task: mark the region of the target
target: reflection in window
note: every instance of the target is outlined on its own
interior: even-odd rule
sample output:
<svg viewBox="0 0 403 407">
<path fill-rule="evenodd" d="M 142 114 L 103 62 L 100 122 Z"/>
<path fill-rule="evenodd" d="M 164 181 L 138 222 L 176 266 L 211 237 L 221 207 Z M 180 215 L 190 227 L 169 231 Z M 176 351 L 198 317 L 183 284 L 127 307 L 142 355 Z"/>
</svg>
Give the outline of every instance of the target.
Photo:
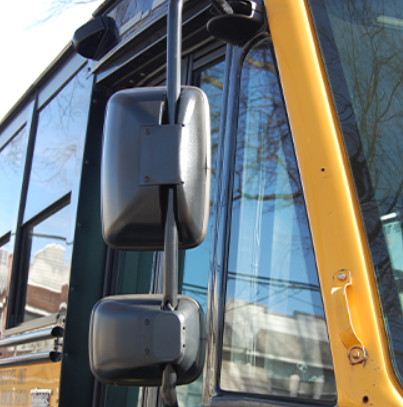
<svg viewBox="0 0 403 407">
<path fill-rule="evenodd" d="M 18 210 L 19 206 L 21 189 L 27 142 L 26 131 L 25 126 L 0 152 L 0 203 L 0 237 L 4 235 L 11 230 L 14 230 L 16 226 Z"/>
<path fill-rule="evenodd" d="M 11 273 L 11 269 L 13 256 L 12 245 L 9 235 L 8 238 L 3 240 L 3 244 L 0 244 L 0 331 L 3 332 L 5 328 L 5 317 L 7 313 L 7 303 L 8 289 Z"/>
<path fill-rule="evenodd" d="M 396 0 L 364 0 L 357 2 L 346 0 L 310 0 L 334 95 L 352 170 L 378 285 L 386 325 L 395 365 L 400 372 L 400 378 L 403 382 L 403 238 L 402 234 L 403 214 L 403 170 L 402 163 L 403 149 L 402 139 L 403 117 L 403 55 L 401 51 L 403 36 L 403 2 Z"/>
<path fill-rule="evenodd" d="M 219 131 L 219 127 L 222 107 L 222 96 L 225 62 L 223 61 L 209 68 L 203 70 L 196 73 L 196 84 L 207 94 L 210 106 L 211 126 L 211 135 L 212 163 L 210 197 L 210 215 L 207 235 L 203 243 L 199 246 L 191 250 L 187 250 L 185 254 L 184 273 L 182 293 L 195 298 L 202 306 L 206 316 L 207 310 L 207 294 L 211 225 L 214 201 L 214 195 L 216 183 L 216 177 Z M 178 387 L 178 399 L 180 405 L 193 406 L 202 404 L 201 396 L 202 390 L 202 375 L 197 381 L 186 386 L 182 386 Z"/>
<path fill-rule="evenodd" d="M 301 185 L 286 115 L 270 48 L 265 43 L 251 50 L 246 58 L 242 71 L 233 198 L 223 341 L 223 350 L 220 387 L 225 390 L 279 396 L 334 400 L 336 391 L 333 368 L 322 301 Z"/>
<path fill-rule="evenodd" d="M 24 221 L 28 220 L 42 210 L 66 194 L 71 190 L 74 179 L 81 170 L 80 166 L 87 121 L 91 82 L 86 80 L 85 70 L 81 70 L 39 114 L 39 119 L 27 199 Z"/>
<path fill-rule="evenodd" d="M 72 241 L 68 239 L 70 235 L 70 222 L 71 206 L 69 205 L 44 221 L 30 229 L 31 249 L 26 304 L 25 308 L 24 321 L 28 321 L 40 317 L 60 312 L 65 312 L 67 305 L 67 299 L 72 253 Z"/>
</svg>

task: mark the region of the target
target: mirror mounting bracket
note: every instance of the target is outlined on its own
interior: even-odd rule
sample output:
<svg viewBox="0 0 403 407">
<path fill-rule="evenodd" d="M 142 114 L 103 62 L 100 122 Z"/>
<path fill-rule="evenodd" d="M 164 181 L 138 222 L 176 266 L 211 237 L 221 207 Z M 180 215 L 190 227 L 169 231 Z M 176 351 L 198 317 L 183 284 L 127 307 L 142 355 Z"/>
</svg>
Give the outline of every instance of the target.
<svg viewBox="0 0 403 407">
<path fill-rule="evenodd" d="M 181 174 L 180 155 L 183 125 L 178 124 L 172 125 L 153 125 L 143 126 L 140 131 L 140 144 L 142 153 L 139 158 L 139 178 L 138 182 L 140 186 L 165 185 L 175 185 L 184 183 Z"/>
</svg>

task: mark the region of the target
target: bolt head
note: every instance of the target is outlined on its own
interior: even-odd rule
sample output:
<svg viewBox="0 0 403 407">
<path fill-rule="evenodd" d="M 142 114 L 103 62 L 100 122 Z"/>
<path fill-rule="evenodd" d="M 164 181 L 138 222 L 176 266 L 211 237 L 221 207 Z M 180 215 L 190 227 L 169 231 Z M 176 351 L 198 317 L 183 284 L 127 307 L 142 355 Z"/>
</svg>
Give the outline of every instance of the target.
<svg viewBox="0 0 403 407">
<path fill-rule="evenodd" d="M 144 182 L 147 183 L 150 181 L 150 177 L 149 176 L 145 176 L 144 178 Z"/>
<path fill-rule="evenodd" d="M 344 281 L 348 278 L 347 277 L 346 273 L 342 273 L 338 274 L 338 280 L 343 281 Z"/>
<path fill-rule="evenodd" d="M 361 356 L 361 351 L 358 349 L 356 348 L 351 351 L 351 357 L 356 360 L 360 358 Z"/>
</svg>

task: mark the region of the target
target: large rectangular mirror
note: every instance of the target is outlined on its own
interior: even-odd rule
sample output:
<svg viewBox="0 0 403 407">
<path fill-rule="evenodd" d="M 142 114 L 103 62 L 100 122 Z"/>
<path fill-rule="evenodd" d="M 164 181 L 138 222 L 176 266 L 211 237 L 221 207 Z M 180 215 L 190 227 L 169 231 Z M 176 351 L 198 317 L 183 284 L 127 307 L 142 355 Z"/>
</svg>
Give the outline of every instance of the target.
<svg viewBox="0 0 403 407">
<path fill-rule="evenodd" d="M 112 96 L 108 104 L 104 130 L 104 138 L 101 181 L 102 189 L 102 215 L 104 240 L 111 246 L 121 250 L 163 250 L 164 228 L 168 187 L 174 187 L 174 209 L 179 241 L 179 249 L 191 248 L 201 243 L 206 235 L 208 220 L 210 181 L 210 124 L 209 109 L 207 97 L 201 89 L 193 87 L 183 87 L 178 103 L 176 124 L 167 124 L 166 88 L 143 88 L 121 91 Z"/>
</svg>

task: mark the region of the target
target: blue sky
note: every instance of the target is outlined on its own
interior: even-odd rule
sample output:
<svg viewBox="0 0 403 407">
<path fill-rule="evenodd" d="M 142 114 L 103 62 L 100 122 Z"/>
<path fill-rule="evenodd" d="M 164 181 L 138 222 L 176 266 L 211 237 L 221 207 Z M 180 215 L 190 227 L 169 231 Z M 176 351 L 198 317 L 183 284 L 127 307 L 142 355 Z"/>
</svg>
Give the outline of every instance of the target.
<svg viewBox="0 0 403 407">
<path fill-rule="evenodd" d="M 45 15 L 48 9 L 50 0 L 20 0 L 16 1 L 5 1 L 2 5 L 3 18 L 0 27 L 0 47 L 2 54 L 0 68 L 0 121 L 35 80 L 55 58 L 71 39 L 76 29 L 91 18 L 91 14 L 104 0 L 99 0 L 86 5 L 79 5 L 50 20 L 43 24 L 35 24 Z"/>
</svg>

